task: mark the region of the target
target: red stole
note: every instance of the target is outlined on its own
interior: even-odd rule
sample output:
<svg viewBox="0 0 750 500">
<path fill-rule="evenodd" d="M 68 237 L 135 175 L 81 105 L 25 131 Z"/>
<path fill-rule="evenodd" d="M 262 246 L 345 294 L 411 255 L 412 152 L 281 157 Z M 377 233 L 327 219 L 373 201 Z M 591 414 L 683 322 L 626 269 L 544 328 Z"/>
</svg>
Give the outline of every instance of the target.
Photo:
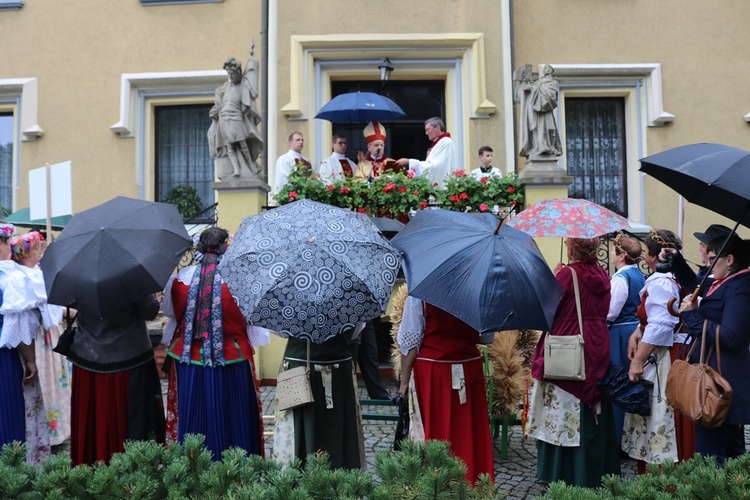
<svg viewBox="0 0 750 500">
<path fill-rule="evenodd" d="M 428 157 L 431 151 L 440 140 L 444 138 L 451 138 L 450 133 L 444 132 L 441 134 L 433 140 L 431 145 L 428 149 L 427 155 Z"/>
<path fill-rule="evenodd" d="M 339 159 L 340 164 L 344 173 L 345 177 L 352 177 L 353 173 L 350 165 L 348 160 L 346 159 Z"/>
<path fill-rule="evenodd" d="M 303 158 L 294 158 L 294 165 L 304 176 L 308 177 L 312 175 L 312 165 L 308 161 Z"/>
</svg>

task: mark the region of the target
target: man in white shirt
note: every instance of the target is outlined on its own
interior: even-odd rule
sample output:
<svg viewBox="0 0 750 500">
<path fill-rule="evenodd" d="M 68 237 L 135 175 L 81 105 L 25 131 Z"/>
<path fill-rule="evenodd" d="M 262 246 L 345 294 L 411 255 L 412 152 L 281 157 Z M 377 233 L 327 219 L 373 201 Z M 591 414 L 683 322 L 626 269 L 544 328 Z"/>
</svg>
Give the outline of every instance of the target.
<svg viewBox="0 0 750 500">
<path fill-rule="evenodd" d="M 289 151 L 278 158 L 276 164 L 273 191 L 274 195 L 278 194 L 286 183 L 289 175 L 296 166 L 301 166 L 312 173 L 312 166 L 309 160 L 301 154 L 304 144 L 304 138 L 302 132 L 295 131 L 288 138 L 290 147 Z"/>
<path fill-rule="evenodd" d="M 439 188 L 444 188 L 445 178 L 451 173 L 460 169 L 455 145 L 449 133 L 445 132 L 445 123 L 438 117 L 432 117 L 425 122 L 425 133 L 432 142 L 426 160 L 422 161 L 414 159 L 401 158 L 395 163 L 401 167 L 407 167 L 417 175 L 426 175 L 432 184 L 437 184 Z"/>
<path fill-rule="evenodd" d="M 503 174 L 501 170 L 491 165 L 493 157 L 493 151 L 491 147 L 487 146 L 482 146 L 478 153 L 480 164 L 479 168 L 474 169 L 469 173 L 473 177 L 480 180 L 486 177 L 501 178 Z"/>
<path fill-rule="evenodd" d="M 354 162 L 346 157 L 345 154 L 347 147 L 347 139 L 341 135 L 333 135 L 332 146 L 333 152 L 331 156 L 321 162 L 318 172 L 322 181 L 328 185 L 331 185 L 338 180 L 342 180 L 346 178 L 352 178 L 356 172 L 357 166 Z"/>
</svg>

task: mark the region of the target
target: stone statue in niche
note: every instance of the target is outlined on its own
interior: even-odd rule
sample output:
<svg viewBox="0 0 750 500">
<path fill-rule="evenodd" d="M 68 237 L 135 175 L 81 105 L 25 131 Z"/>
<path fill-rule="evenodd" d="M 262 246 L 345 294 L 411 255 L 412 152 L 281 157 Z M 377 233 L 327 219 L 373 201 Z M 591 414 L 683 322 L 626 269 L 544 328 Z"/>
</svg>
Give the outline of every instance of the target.
<svg viewBox="0 0 750 500">
<path fill-rule="evenodd" d="M 263 141 L 258 129 L 261 119 L 255 102 L 259 94 L 258 79 L 259 62 L 254 57 L 254 43 L 243 73 L 241 63 L 232 56 L 226 60 L 223 67 L 228 75 L 228 81 L 216 89 L 214 106 L 210 109 L 211 124 L 208 131 L 209 150 L 215 161 L 217 178 L 221 181 L 233 179 L 252 180 L 261 179 L 262 169 L 257 160 L 263 149 Z"/>
<path fill-rule="evenodd" d="M 556 158 L 562 154 L 562 149 L 555 111 L 558 105 L 559 89 L 559 81 L 553 76 L 554 70 L 550 65 L 542 65 L 542 76 L 532 72 L 531 65 L 525 65 L 514 73 L 515 95 L 515 102 L 520 104 L 519 154 L 531 160 Z"/>
</svg>

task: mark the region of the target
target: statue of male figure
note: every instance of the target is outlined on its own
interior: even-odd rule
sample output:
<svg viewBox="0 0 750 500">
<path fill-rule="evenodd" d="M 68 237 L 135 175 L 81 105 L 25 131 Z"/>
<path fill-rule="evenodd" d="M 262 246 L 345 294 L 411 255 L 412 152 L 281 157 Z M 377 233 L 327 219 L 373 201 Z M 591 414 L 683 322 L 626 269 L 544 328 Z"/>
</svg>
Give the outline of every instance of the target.
<svg viewBox="0 0 750 500">
<path fill-rule="evenodd" d="M 559 83 L 553 75 L 554 69 L 549 65 L 543 65 L 542 70 L 543 75 L 537 80 L 527 64 L 515 73 L 516 92 L 515 99 L 520 105 L 520 116 L 519 139 L 520 155 L 528 158 L 551 157 L 555 158 L 562 154 L 562 148 L 555 113 L 558 103 Z"/>
<path fill-rule="evenodd" d="M 228 81 L 215 91 L 215 104 L 209 112 L 212 122 L 207 134 L 212 157 L 217 160 L 217 166 L 221 163 L 221 159 L 228 157 L 232 170 L 232 177 L 260 178 L 261 169 L 256 161 L 263 149 L 263 142 L 258 129 L 261 120 L 255 102 L 258 95 L 258 62 L 254 57 L 254 44 L 243 74 L 241 63 L 232 57 L 228 58 L 223 66 L 229 76 Z M 223 172 L 217 168 L 220 180 Z"/>
</svg>

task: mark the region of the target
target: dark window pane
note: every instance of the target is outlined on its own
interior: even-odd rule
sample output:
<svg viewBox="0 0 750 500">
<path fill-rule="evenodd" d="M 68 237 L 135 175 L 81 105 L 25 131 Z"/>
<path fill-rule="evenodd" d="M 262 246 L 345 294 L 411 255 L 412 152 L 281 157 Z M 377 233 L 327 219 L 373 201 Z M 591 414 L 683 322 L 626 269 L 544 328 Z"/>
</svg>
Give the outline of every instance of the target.
<svg viewBox="0 0 750 500">
<path fill-rule="evenodd" d="M 156 136 L 155 183 L 156 190 L 155 199 L 161 202 L 172 188 L 179 186 L 191 186 L 196 189 L 203 203 L 203 208 L 214 204 L 214 191 L 211 186 L 214 179 L 214 168 L 207 141 L 207 132 L 210 125 L 209 111 L 212 105 L 172 106 L 157 107 L 155 111 Z"/>
<path fill-rule="evenodd" d="M 13 128 L 14 118 L 12 113 L 0 113 L 0 206 L 10 212 L 12 211 L 13 156 L 14 149 L 14 137 Z"/>
<path fill-rule="evenodd" d="M 569 98 L 565 100 L 567 173 L 575 179 L 569 187 L 569 197 L 574 198 L 584 198 L 606 207 L 622 215 L 627 216 L 625 122 L 624 117 L 624 98 Z"/>
</svg>

